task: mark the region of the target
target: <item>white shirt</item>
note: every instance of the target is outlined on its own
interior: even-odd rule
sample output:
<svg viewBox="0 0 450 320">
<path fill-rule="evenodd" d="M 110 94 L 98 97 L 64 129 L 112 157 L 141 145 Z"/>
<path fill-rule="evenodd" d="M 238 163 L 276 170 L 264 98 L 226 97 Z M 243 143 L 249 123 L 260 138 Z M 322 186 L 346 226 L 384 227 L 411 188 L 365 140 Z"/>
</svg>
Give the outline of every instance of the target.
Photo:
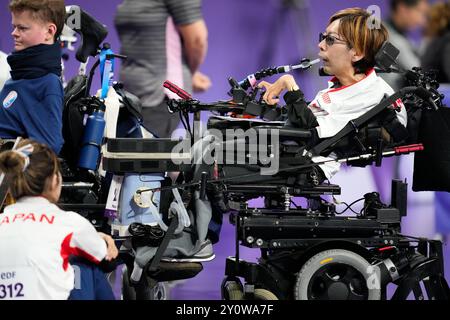
<svg viewBox="0 0 450 320">
<path fill-rule="evenodd" d="M 69 262 L 70 255 L 75 255 L 83 257 L 95 263 L 99 263 L 106 256 L 107 250 L 106 244 L 89 221 L 74 212 L 63 211 L 43 197 L 23 197 L 16 203 L 5 208 L 4 214 L 0 214 L 0 299 L 25 299 L 29 300 L 42 299 L 67 299 L 74 286 L 74 271 Z"/>
<path fill-rule="evenodd" d="M 10 67 L 7 61 L 7 55 L 1 51 L 0 52 L 0 91 L 1 91 L 6 81 L 11 78 L 10 73 Z"/>
<path fill-rule="evenodd" d="M 327 138 L 333 136 L 346 126 L 348 122 L 361 116 L 380 103 L 385 95 L 390 96 L 394 94 L 394 90 L 381 78 L 377 76 L 376 72 L 372 68 L 367 74 L 365 78 L 351 85 L 333 89 L 336 79 L 334 77 L 328 84 L 328 88 L 323 90 L 319 91 L 315 98 L 308 106 L 316 117 L 319 124 L 317 128 L 319 138 Z M 331 162 L 320 166 L 329 180 L 338 171 L 341 164 Z M 396 112 L 399 122 L 406 127 L 407 123 L 407 112 L 401 100 L 395 104 L 395 108 L 400 108 L 400 112 Z M 317 157 L 312 159 L 314 162 L 318 162 L 331 159 L 329 158 Z"/>
</svg>

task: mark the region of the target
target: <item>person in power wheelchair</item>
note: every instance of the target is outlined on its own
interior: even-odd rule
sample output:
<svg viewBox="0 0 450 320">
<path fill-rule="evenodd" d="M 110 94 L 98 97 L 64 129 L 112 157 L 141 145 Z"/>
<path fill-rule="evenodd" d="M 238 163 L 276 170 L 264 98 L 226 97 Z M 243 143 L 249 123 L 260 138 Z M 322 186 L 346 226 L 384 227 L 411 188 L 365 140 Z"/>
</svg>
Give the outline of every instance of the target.
<svg viewBox="0 0 450 320">
<path fill-rule="evenodd" d="M 278 103 L 280 94 L 285 90 L 289 91 L 283 96 L 288 108 L 286 126 L 311 130 L 310 146 L 316 144 L 319 140 L 333 136 L 341 130 L 350 121 L 359 117 L 374 107 L 386 96 L 391 96 L 394 92 L 392 88 L 376 74 L 374 69 L 375 63 L 375 55 L 388 38 L 388 33 L 381 21 L 377 27 L 370 27 L 373 18 L 367 11 L 357 8 L 339 11 L 331 17 L 325 33 L 320 34 L 319 55 L 324 64 L 323 72 L 335 77 L 329 81 L 329 87 L 318 92 L 313 101 L 306 103 L 303 95 L 292 75 L 284 75 L 273 84 L 263 81 L 258 86 L 265 88 L 264 100 L 270 105 Z M 407 114 L 403 105 L 400 101 L 393 107 L 397 120 L 405 127 L 407 123 Z M 339 164 L 319 166 L 328 180 L 339 170 Z M 312 160 L 317 161 L 324 160 L 320 157 Z"/>
<path fill-rule="evenodd" d="M 332 177 L 339 169 L 340 163 L 331 161 L 338 155 L 349 155 L 356 146 L 349 143 L 334 144 L 332 152 L 323 152 L 326 156 L 317 154 L 310 159 L 298 156 L 298 148 L 311 149 L 326 139 L 334 136 L 339 132 L 351 121 L 365 114 L 387 97 L 391 96 L 395 91 L 374 71 L 376 54 L 380 52 L 388 37 L 387 30 L 381 22 L 377 21 L 378 27 L 368 27 L 373 18 L 367 11 L 357 8 L 341 10 L 331 17 L 326 32 L 320 35 L 319 56 L 324 62 L 323 74 L 335 75 L 329 82 L 329 87 L 318 92 L 315 98 L 309 103 L 305 102 L 304 95 L 291 75 L 284 75 L 272 84 L 262 80 L 256 87 L 266 89 L 263 98 L 269 107 L 278 103 L 280 94 L 284 91 L 289 91 L 283 96 L 286 103 L 285 112 L 277 119 L 286 121 L 283 128 L 264 125 L 255 127 L 256 131 L 277 129 L 284 148 L 279 150 L 285 155 L 280 159 L 280 168 L 298 165 L 305 161 L 320 162 L 329 161 L 297 172 L 283 172 L 273 175 L 272 182 L 279 180 L 281 184 L 291 183 L 295 185 L 318 184 Z M 386 129 L 385 136 L 400 141 L 406 137 L 407 113 L 402 101 L 399 99 L 384 111 L 382 122 Z M 245 174 L 249 167 L 243 169 L 242 166 L 225 166 L 223 170 L 225 176 Z M 218 120 L 210 119 L 210 128 L 228 127 Z M 267 181 L 269 177 L 255 176 L 246 179 L 245 183 L 263 179 Z M 292 176 L 297 173 L 297 182 Z M 204 170 L 196 168 L 197 173 Z"/>
<path fill-rule="evenodd" d="M 335 75 L 329 82 L 329 87 L 318 92 L 313 101 L 307 103 L 302 92 L 291 75 L 284 75 L 272 84 L 265 81 L 260 82 L 257 87 L 266 89 L 263 98 L 269 106 L 278 103 L 280 94 L 284 91 L 289 91 L 283 96 L 286 103 L 285 112 L 278 119 L 286 122 L 278 133 L 284 147 L 284 156 L 280 160 L 280 168 L 298 165 L 303 161 L 323 162 L 335 158 L 337 154 L 342 155 L 350 154 L 356 146 L 348 143 L 335 146 L 333 152 L 324 155 L 317 155 L 309 160 L 304 157 L 298 158 L 298 147 L 312 148 L 327 138 L 333 137 L 351 121 L 365 114 L 381 101 L 395 92 L 374 70 L 376 56 L 388 38 L 387 30 L 380 21 L 376 21 L 377 27 L 370 27 L 373 18 L 367 11 L 357 8 L 339 11 L 331 17 L 326 32 L 320 35 L 319 56 L 324 62 L 323 74 Z M 316 185 L 333 176 L 339 169 L 341 163 L 330 161 L 323 164 L 298 171 L 296 182 L 291 172 L 277 174 L 273 176 L 272 182 L 278 179 L 284 185 L 288 176 L 291 183 L 301 185 L 315 183 Z M 385 127 L 398 142 L 406 136 L 407 113 L 402 101 L 398 99 L 385 112 L 382 120 Z M 234 175 L 245 174 L 249 167 L 235 166 L 225 166 L 224 175 Z M 222 120 L 210 118 L 210 128 L 230 128 Z M 255 126 L 256 130 L 270 130 L 276 128 L 268 124 Z M 246 182 L 259 180 L 268 178 L 255 176 L 246 179 Z M 385 136 L 388 140 L 389 134 L 385 131 Z M 292 142 L 289 148 L 287 142 Z M 196 170 L 202 172 L 205 168 Z"/>
<path fill-rule="evenodd" d="M 375 61 L 387 73 L 399 52 L 387 42 L 387 33 L 382 24 L 377 28 L 369 28 L 370 14 L 360 9 L 347 9 L 337 13 L 331 18 L 325 34 L 321 34 L 319 47 L 325 73 L 334 75 L 329 88 L 319 92 L 315 99 L 308 105 L 293 78 L 289 76 L 282 77 L 273 84 L 262 82 L 258 85 L 265 88 L 264 100 L 271 104 L 278 102 L 278 97 L 283 90 L 291 91 L 285 95 L 287 121 L 284 127 L 271 126 L 267 123 L 236 121 L 232 118 L 212 117 L 209 121 L 209 129 L 254 128 L 258 132 L 276 132 L 280 137 L 280 170 L 275 175 L 263 176 L 258 171 L 263 165 L 261 160 L 257 165 L 220 164 L 209 171 L 206 165 L 195 166 L 194 182 L 205 175 L 217 176 L 209 181 L 218 200 L 222 192 L 236 211 L 231 211 L 230 220 L 236 227 L 236 255 L 227 259 L 225 277 L 222 286 L 222 294 L 224 299 L 347 299 L 387 299 L 386 285 L 391 282 L 399 286 L 392 299 L 406 299 L 412 291 L 417 300 L 425 297 L 418 283 L 423 279 L 429 299 L 449 299 L 449 290 L 443 275 L 441 242 L 413 238 L 400 235 L 400 218 L 406 214 L 406 184 L 400 181 L 393 181 L 392 206 L 382 204 L 377 193 L 365 194 L 364 210 L 354 218 L 338 217 L 334 205 L 323 201 L 319 196 L 340 194 L 340 187 L 321 183 L 326 179 L 330 179 L 344 161 L 355 166 L 380 165 L 382 157 L 423 150 L 423 145 L 399 147 L 402 143 L 417 142 L 417 117 L 422 109 L 435 108 L 442 98 L 436 90 L 436 83 L 416 70 L 405 73 L 410 85 L 396 93 L 374 72 Z M 267 106 L 256 112 L 255 91 L 246 96 L 243 92 L 245 82 L 231 82 L 233 97 L 243 103 L 246 111 L 250 110 L 260 116 L 269 110 Z M 261 250 L 261 257 L 256 265 L 239 259 L 239 244 Z M 173 111 L 190 105 L 191 111 L 208 110 L 207 106 L 185 97 L 186 101 L 170 104 Z M 248 208 L 246 201 L 260 196 L 265 196 L 265 209 Z M 291 209 L 293 195 L 309 199 L 308 208 Z M 230 144 L 248 144 L 245 138 L 233 137 Z M 402 97 L 408 101 L 408 115 Z M 230 141 L 221 142 L 223 151 Z M 255 76 L 248 78 L 248 83 L 255 82 Z M 207 136 L 204 140 L 213 141 L 214 137 Z M 239 277 L 245 278 L 245 285 L 241 284 Z M 411 122 L 407 128 L 407 114 Z"/>
</svg>

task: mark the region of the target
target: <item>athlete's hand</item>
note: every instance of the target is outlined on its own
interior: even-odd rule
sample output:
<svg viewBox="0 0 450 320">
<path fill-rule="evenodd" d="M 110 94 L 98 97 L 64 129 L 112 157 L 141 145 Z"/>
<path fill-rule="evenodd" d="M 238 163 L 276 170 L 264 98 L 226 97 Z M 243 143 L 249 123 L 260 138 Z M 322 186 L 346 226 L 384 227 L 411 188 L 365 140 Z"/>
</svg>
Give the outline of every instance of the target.
<svg viewBox="0 0 450 320">
<path fill-rule="evenodd" d="M 292 75 L 285 75 L 281 77 L 276 81 L 272 84 L 265 81 L 261 81 L 258 85 L 259 88 L 264 88 L 266 91 L 263 97 L 264 101 L 269 105 L 273 105 L 279 102 L 280 93 L 284 90 L 289 90 L 294 87 L 298 87 Z"/>
<path fill-rule="evenodd" d="M 106 234 L 99 232 L 98 233 L 107 244 L 107 254 L 105 258 L 105 260 L 110 261 L 114 259 L 118 256 L 119 251 L 115 244 L 115 243 L 112 237 Z"/>
</svg>

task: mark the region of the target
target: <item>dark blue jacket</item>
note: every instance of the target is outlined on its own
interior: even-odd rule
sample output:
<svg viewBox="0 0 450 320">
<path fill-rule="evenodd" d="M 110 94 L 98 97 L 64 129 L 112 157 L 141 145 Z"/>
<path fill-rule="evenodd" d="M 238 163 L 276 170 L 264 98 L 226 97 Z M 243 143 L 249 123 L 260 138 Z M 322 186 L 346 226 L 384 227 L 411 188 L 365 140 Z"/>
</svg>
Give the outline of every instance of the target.
<svg viewBox="0 0 450 320">
<path fill-rule="evenodd" d="M 14 139 L 19 136 L 33 139 L 37 141 L 48 145 L 58 154 L 63 146 L 62 125 L 63 97 L 64 95 L 61 81 L 57 75 L 50 73 L 39 78 L 31 79 L 8 80 L 0 93 L 0 137 L 5 138 Z"/>
</svg>

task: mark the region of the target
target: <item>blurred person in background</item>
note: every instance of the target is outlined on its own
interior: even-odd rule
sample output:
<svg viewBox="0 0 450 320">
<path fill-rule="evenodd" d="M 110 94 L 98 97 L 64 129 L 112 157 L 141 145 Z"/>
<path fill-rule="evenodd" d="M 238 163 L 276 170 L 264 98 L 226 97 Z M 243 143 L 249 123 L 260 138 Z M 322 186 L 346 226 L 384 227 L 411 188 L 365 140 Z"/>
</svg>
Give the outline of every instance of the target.
<svg viewBox="0 0 450 320">
<path fill-rule="evenodd" d="M 207 50 L 207 28 L 203 19 L 201 9 L 201 0 L 126 0 L 118 7 L 115 19 L 115 24 L 121 43 L 121 53 L 129 58 L 122 63 L 120 77 L 127 90 L 139 97 L 143 105 L 142 112 L 145 127 L 158 136 L 164 138 L 170 137 L 172 132 L 176 129 L 180 121 L 178 114 L 170 114 L 167 109 L 166 99 L 174 96 L 163 88 L 163 82 L 168 79 L 188 92 L 194 91 L 198 92 L 207 90 L 211 84 L 209 78 L 198 71 L 205 58 Z"/>
<path fill-rule="evenodd" d="M 401 51 L 397 59 L 399 67 L 404 70 L 409 70 L 415 67 L 420 67 L 420 54 L 419 49 L 413 44 L 412 40 L 411 33 L 418 31 L 426 26 L 429 7 L 428 0 L 390 0 L 391 13 L 384 23 L 388 31 L 389 35 L 388 41 Z M 409 161 L 408 159 L 393 158 L 384 162 L 383 167 L 383 171 L 380 175 L 378 168 L 371 168 L 376 185 L 381 194 L 387 194 L 390 189 L 390 182 L 392 178 L 400 178 L 401 174 L 401 167 L 400 162 Z M 394 73 L 380 73 L 380 76 L 396 91 L 406 86 L 405 78 L 403 75 Z"/>
<path fill-rule="evenodd" d="M 429 9 L 429 5 L 427 0 L 390 0 L 391 12 L 389 18 L 385 21 L 385 25 L 389 33 L 389 41 L 401 51 L 397 59 L 400 67 L 403 69 L 409 70 L 413 67 L 420 67 L 420 58 L 418 50 L 414 46 L 408 37 L 408 33 L 425 27 L 427 22 L 427 16 Z M 382 74 L 383 79 L 396 91 L 404 87 L 404 77 L 397 74 Z"/>
<path fill-rule="evenodd" d="M 429 15 L 429 22 L 426 28 L 427 44 L 425 48 L 424 53 L 421 59 L 422 67 L 426 70 L 438 70 L 437 80 L 441 83 L 450 83 L 450 2 L 438 2 L 431 7 Z"/>
<path fill-rule="evenodd" d="M 450 4 L 447 2 L 438 2 L 431 7 L 429 15 L 429 22 L 427 26 L 425 34 L 427 39 L 424 52 L 421 59 L 423 70 L 434 70 L 438 71 L 437 80 L 441 83 L 439 91 L 446 96 L 446 101 L 449 101 L 450 93 Z M 435 223 L 436 233 L 435 238 L 444 241 L 448 241 L 448 236 L 450 233 L 450 214 L 448 209 L 450 206 L 450 194 L 446 192 L 435 192 Z M 442 85 L 444 82 L 447 85 Z M 447 102 L 447 106 L 450 104 Z"/>
</svg>

